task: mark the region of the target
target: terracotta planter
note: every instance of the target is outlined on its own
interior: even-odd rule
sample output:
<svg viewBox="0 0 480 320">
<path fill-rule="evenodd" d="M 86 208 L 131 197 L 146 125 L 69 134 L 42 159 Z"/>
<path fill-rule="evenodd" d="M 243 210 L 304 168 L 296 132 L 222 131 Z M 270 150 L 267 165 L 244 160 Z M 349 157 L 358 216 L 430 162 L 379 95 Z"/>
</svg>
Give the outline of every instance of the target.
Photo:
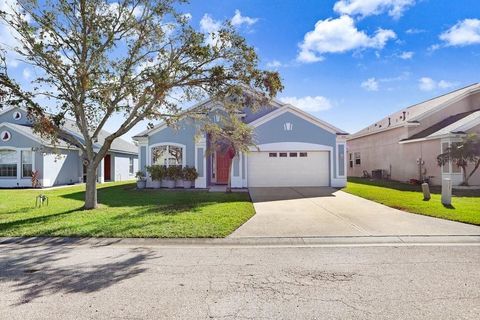
<svg viewBox="0 0 480 320">
<path fill-rule="evenodd" d="M 142 189 L 146 188 L 146 180 L 137 180 L 137 189 Z"/>
<path fill-rule="evenodd" d="M 161 186 L 161 181 L 153 180 L 152 183 L 152 188 L 157 189 L 159 189 Z"/>
</svg>

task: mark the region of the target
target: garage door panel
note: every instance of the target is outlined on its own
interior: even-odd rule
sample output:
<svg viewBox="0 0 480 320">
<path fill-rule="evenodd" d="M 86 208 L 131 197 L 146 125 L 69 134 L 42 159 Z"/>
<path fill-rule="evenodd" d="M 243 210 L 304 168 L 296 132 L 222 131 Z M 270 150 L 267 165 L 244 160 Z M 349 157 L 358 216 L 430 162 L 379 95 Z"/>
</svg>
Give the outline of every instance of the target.
<svg viewBox="0 0 480 320">
<path fill-rule="evenodd" d="M 300 157 L 298 152 L 296 157 L 290 157 L 290 151 L 278 151 L 276 157 L 270 157 L 268 152 L 251 152 L 248 156 L 248 183 L 249 187 L 280 187 L 319 186 L 329 186 L 329 151 L 317 151 L 307 152 L 307 157 Z M 287 153 L 288 157 L 279 157 L 279 152 Z"/>
</svg>

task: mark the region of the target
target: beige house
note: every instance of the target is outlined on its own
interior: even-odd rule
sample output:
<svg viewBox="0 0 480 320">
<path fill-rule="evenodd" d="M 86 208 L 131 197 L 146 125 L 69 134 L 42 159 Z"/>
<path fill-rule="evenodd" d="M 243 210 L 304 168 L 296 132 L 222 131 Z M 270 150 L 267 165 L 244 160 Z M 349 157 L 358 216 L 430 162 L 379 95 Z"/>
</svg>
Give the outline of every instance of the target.
<svg viewBox="0 0 480 320">
<path fill-rule="evenodd" d="M 440 185 L 442 178 L 451 178 L 454 185 L 462 183 L 462 174 L 461 169 L 452 164 L 441 167 L 437 165 L 436 157 L 452 143 L 460 141 L 466 134 L 475 132 L 480 135 L 480 85 L 478 83 L 406 108 L 394 113 L 358 132 L 349 136 L 347 144 L 348 156 L 348 176 L 360 177 L 366 172 L 371 175 L 382 175 L 396 181 L 407 181 L 411 179 L 422 180 L 429 177 L 432 184 Z M 480 170 L 468 181 L 472 185 L 480 185 Z"/>
</svg>

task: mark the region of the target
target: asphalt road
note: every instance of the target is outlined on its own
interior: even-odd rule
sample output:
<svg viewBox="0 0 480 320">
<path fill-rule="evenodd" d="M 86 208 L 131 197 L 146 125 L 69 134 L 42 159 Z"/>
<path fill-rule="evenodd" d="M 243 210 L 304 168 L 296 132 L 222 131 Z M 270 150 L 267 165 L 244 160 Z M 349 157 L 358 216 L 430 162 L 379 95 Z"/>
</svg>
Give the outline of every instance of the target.
<svg viewBox="0 0 480 320">
<path fill-rule="evenodd" d="M 120 244 L 97 246 L 30 243 L 32 244 L 0 244 L 0 319 L 259 319 L 480 319 L 480 249 L 479 245 L 376 246 L 264 247 L 188 247 L 139 246 Z"/>
</svg>

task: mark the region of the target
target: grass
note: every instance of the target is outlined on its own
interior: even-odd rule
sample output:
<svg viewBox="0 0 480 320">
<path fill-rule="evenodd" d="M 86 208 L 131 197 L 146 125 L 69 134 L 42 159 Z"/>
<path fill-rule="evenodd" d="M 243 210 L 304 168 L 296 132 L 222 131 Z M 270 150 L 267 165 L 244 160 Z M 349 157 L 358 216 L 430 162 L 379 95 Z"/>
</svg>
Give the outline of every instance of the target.
<svg viewBox="0 0 480 320">
<path fill-rule="evenodd" d="M 247 193 L 212 193 L 200 191 L 135 190 L 135 184 L 123 182 L 100 184 L 98 190 L 99 208 L 91 211 L 82 210 L 84 191 L 84 186 L 75 186 L 49 190 L 32 190 L 28 189 L 0 190 L 0 236 L 60 236 L 85 237 L 225 237 L 254 215 L 254 209 Z M 35 208 L 35 199 L 41 192 L 49 197 L 49 205 L 41 208 Z"/>
<path fill-rule="evenodd" d="M 428 201 L 424 201 L 420 186 L 411 185 L 403 183 L 390 181 L 374 181 L 358 178 L 349 178 L 347 186 L 343 191 L 392 207 L 413 213 L 426 215 L 445 219 L 473 224 L 480 225 L 480 190 L 467 190 L 455 191 L 452 200 L 452 206 L 447 207 L 441 204 L 441 189 L 435 187 L 431 189 L 431 199 Z"/>
</svg>

